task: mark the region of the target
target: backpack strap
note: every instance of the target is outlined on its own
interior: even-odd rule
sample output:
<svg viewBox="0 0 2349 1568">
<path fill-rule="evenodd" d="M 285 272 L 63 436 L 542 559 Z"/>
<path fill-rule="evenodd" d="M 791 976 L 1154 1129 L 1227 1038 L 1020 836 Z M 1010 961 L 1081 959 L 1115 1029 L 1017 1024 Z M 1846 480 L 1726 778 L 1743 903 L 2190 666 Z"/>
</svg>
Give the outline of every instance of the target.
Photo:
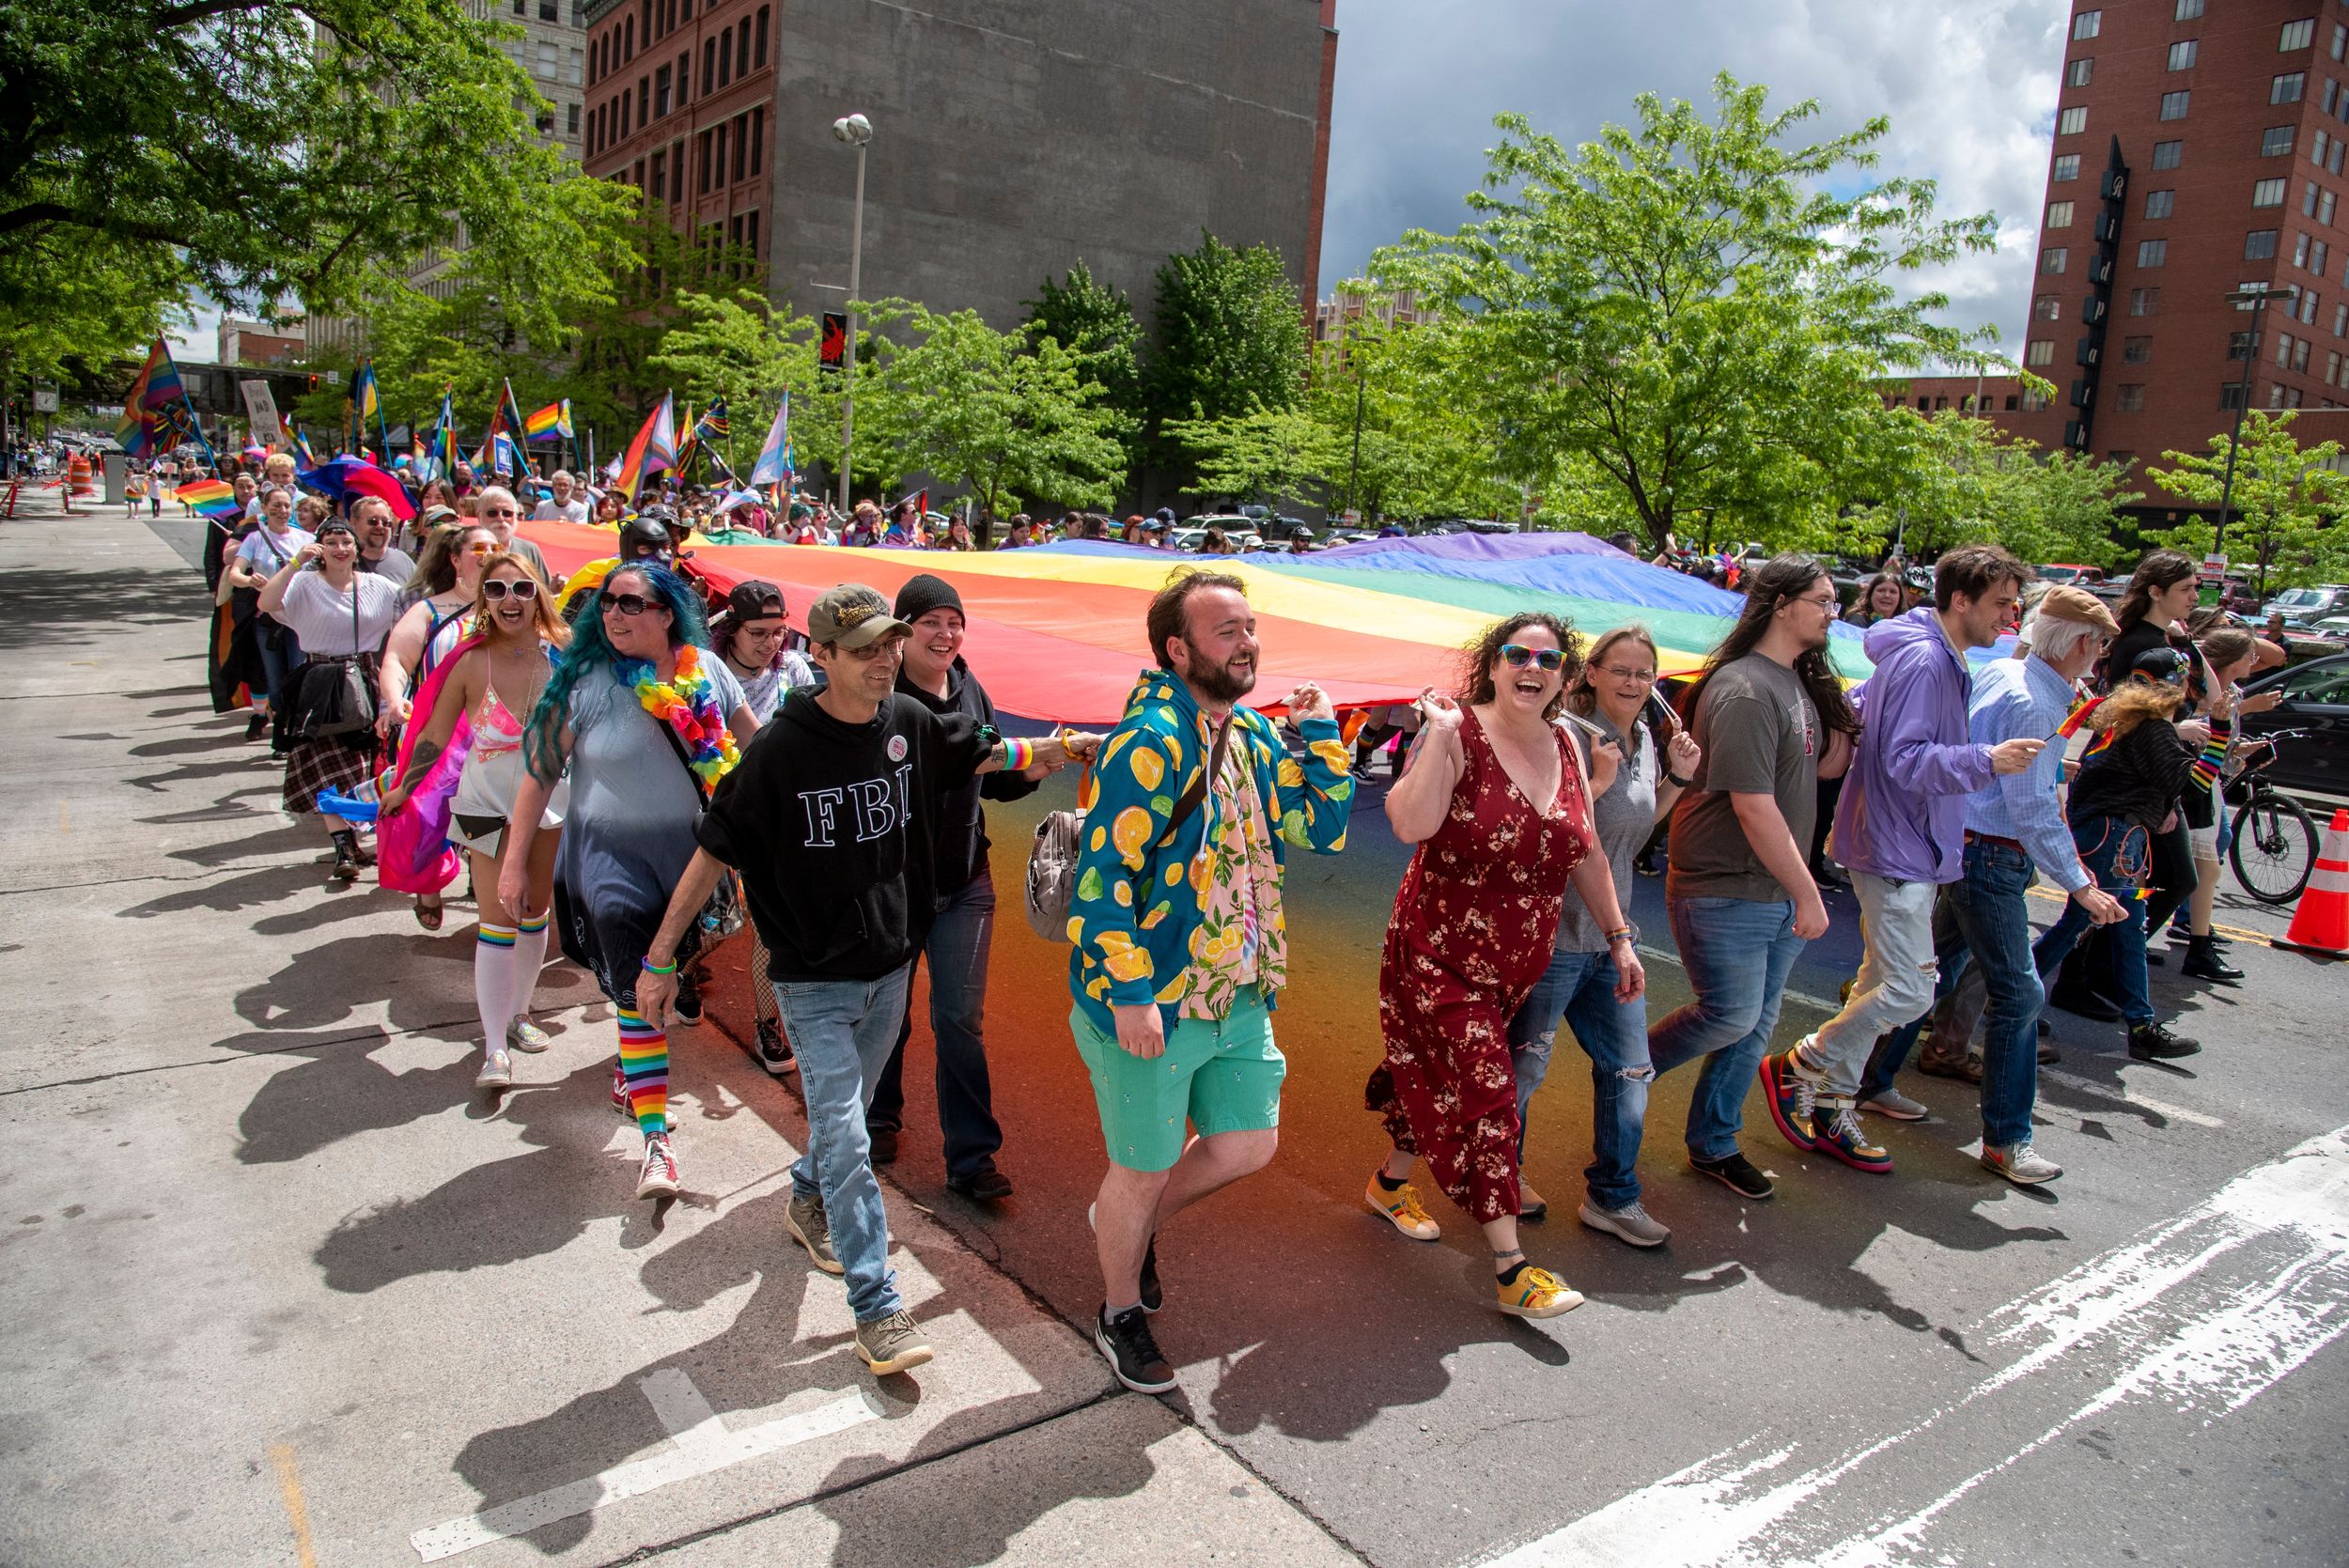
<svg viewBox="0 0 2349 1568">
<path fill-rule="evenodd" d="M 1228 718 L 1218 733 L 1209 761 L 1178 800 L 1170 818 L 1166 837 L 1170 838 L 1203 803 L 1212 780 L 1221 773 L 1232 730 L 1238 722 L 1236 713 Z"/>
</svg>

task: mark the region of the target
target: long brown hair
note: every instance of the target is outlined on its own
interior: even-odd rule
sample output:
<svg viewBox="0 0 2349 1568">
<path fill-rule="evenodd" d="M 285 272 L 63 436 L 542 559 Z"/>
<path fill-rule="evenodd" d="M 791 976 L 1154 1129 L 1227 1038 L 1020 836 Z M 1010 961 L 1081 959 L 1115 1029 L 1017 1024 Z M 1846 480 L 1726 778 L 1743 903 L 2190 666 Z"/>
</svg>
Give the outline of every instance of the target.
<svg viewBox="0 0 2349 1568">
<path fill-rule="evenodd" d="M 1588 718 L 1596 706 L 1596 694 L 1591 684 L 1590 673 L 1618 643 L 1636 642 L 1646 649 L 1651 665 L 1660 669 L 1660 653 L 1651 632 L 1642 623 L 1626 623 L 1598 635 L 1588 646 L 1580 667 L 1565 689 L 1565 705 L 1574 711 Z M 1662 758 L 1670 737 L 1651 687 L 1651 698 L 1641 706 L 1639 721 L 1649 730 L 1656 754 Z"/>
<path fill-rule="evenodd" d="M 1565 686 L 1580 675 L 1583 665 L 1581 640 L 1566 620 L 1543 611 L 1520 612 L 1496 622 L 1464 650 L 1464 664 L 1456 699 L 1464 707 L 1494 702 L 1498 693 L 1490 671 L 1500 657 L 1500 649 L 1528 627 L 1540 627 L 1552 633 L 1564 656 L 1561 690 L 1544 708 L 1543 719 L 1553 720 L 1564 703 Z"/>
<path fill-rule="evenodd" d="M 1684 693 L 1680 711 L 1684 724 L 1694 718 L 1701 694 L 1712 676 L 1722 667 L 1752 652 L 1769 629 L 1778 608 L 1829 577 L 1826 567 L 1813 557 L 1784 554 L 1766 563 L 1750 577 L 1745 606 L 1731 631 L 1707 658 L 1704 665 Z M 1792 666 L 1827 728 L 1857 737 L 1861 726 L 1824 646 L 1798 653 Z"/>
<path fill-rule="evenodd" d="M 2135 568 L 2115 617 L 2122 634 L 2146 619 L 2154 594 L 2173 587 L 2180 581 L 2196 575 L 2199 569 L 2192 559 L 2175 551 L 2157 550 L 2145 556 Z"/>
<path fill-rule="evenodd" d="M 2181 688 L 2162 682 L 2129 677 L 2119 684 L 2082 719 L 2084 726 L 2093 731 L 2111 731 L 2116 741 L 2149 719 L 2171 720 L 2184 705 L 2187 695 Z"/>
</svg>

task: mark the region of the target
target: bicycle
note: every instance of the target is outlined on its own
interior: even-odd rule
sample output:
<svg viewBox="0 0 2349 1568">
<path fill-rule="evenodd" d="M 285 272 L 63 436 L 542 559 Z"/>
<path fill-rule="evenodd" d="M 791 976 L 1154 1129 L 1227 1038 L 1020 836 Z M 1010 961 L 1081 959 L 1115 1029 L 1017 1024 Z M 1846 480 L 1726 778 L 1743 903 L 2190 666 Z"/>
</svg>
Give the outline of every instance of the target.
<svg viewBox="0 0 2349 1568">
<path fill-rule="evenodd" d="M 2276 759 L 2278 742 L 2306 737 L 2305 728 L 2274 731 L 2245 743 L 2241 771 L 2226 784 L 2224 794 L 2231 815 L 2229 856 L 2236 879 L 2252 898 L 2268 905 L 2286 906 L 2296 900 L 2311 876 L 2320 843 L 2316 824 L 2298 801 L 2266 781 L 2263 770 Z"/>
</svg>

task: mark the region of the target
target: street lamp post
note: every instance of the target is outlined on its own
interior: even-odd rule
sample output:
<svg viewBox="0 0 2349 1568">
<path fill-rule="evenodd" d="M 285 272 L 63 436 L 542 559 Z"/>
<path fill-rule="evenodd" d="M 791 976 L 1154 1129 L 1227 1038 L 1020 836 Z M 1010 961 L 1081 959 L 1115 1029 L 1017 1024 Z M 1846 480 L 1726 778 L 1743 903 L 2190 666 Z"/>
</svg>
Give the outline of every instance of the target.
<svg viewBox="0 0 2349 1568">
<path fill-rule="evenodd" d="M 873 135 L 872 127 L 867 116 L 859 112 L 834 120 L 832 131 L 837 140 L 855 147 L 857 158 L 855 194 L 852 215 L 851 253 L 844 362 L 843 444 L 839 478 L 839 507 L 845 520 L 849 510 L 855 365 L 857 346 L 856 301 L 860 296 L 862 225 L 865 175 L 866 150 Z"/>
<path fill-rule="evenodd" d="M 2249 310 L 2254 318 L 2245 339 L 2243 368 L 2238 386 L 2238 396 L 2211 553 L 2222 556 L 2237 455 L 2250 391 L 2251 372 L 2258 352 L 2260 318 L 2266 302 L 2272 295 L 2284 295 L 2297 292 L 2292 287 L 2255 283 L 2231 291 L 2225 298 L 2239 310 Z"/>
</svg>

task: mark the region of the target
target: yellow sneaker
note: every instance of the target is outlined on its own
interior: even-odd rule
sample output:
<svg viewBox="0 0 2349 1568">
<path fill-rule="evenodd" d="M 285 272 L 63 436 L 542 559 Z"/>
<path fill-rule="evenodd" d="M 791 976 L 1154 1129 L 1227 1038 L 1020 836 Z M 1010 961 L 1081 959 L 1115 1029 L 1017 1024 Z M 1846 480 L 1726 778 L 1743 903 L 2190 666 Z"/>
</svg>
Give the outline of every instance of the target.
<svg viewBox="0 0 2349 1568">
<path fill-rule="evenodd" d="M 1584 1297 L 1548 1271 L 1530 1265 L 1521 1269 L 1514 1282 L 1504 1283 L 1496 1279 L 1499 1310 L 1503 1313 L 1534 1320 L 1558 1316 L 1582 1304 Z"/>
<path fill-rule="evenodd" d="M 1365 1200 L 1369 1206 L 1390 1221 L 1405 1235 L 1418 1241 L 1432 1242 L 1439 1240 L 1441 1233 L 1439 1226 L 1425 1211 L 1413 1186 L 1407 1182 L 1392 1191 L 1382 1188 L 1375 1172 L 1365 1188 Z"/>
</svg>

